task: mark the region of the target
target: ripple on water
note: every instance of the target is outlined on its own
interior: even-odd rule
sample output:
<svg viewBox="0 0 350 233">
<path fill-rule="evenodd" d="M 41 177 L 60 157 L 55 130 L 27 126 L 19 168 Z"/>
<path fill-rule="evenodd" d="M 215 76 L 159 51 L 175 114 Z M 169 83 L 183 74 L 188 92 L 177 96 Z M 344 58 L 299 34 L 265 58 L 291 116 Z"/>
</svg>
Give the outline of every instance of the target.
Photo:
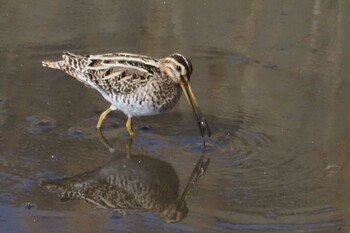
<svg viewBox="0 0 350 233">
<path fill-rule="evenodd" d="M 30 124 L 28 128 L 28 131 L 32 134 L 40 134 L 48 131 L 52 129 L 57 127 L 57 124 L 55 119 L 51 117 L 47 116 L 29 116 L 31 117 L 27 117 L 27 120 Z"/>
<path fill-rule="evenodd" d="M 223 141 L 212 138 L 206 138 L 204 139 L 200 137 L 185 137 L 177 138 L 177 137 L 173 139 L 174 143 L 176 142 L 174 141 L 179 141 L 180 145 L 186 149 L 187 151 L 196 153 L 197 152 L 202 152 L 204 148 L 204 144 L 205 146 L 205 151 L 208 152 L 212 152 L 216 150 L 220 147 L 225 146 L 225 144 Z"/>
<path fill-rule="evenodd" d="M 139 147 L 151 153 L 171 148 L 180 150 L 176 153 L 181 155 L 181 149 L 191 153 L 203 152 L 203 139 L 200 135 L 196 124 L 193 120 L 193 115 L 182 113 L 170 113 L 152 117 L 135 118 L 134 123 L 134 127 L 136 126 L 136 136 L 133 147 Z M 212 137 L 208 137 L 204 138 L 206 146 L 206 151 L 219 155 L 225 159 L 229 159 L 228 165 L 232 162 L 236 164 L 238 159 L 244 159 L 254 152 L 269 146 L 273 138 L 265 133 L 252 130 L 243 123 L 237 120 L 230 120 L 217 118 L 208 115 L 207 119 L 212 129 Z M 127 134 L 125 127 L 119 127 L 118 129 L 102 128 L 104 136 L 113 135 L 117 135 L 117 131 L 123 135 Z M 257 120 L 257 116 L 245 116 L 245 121 L 252 125 Z M 124 119 L 109 117 L 107 121 L 114 122 L 122 122 Z"/>
<path fill-rule="evenodd" d="M 152 127 L 148 125 L 144 125 L 142 127 L 141 125 L 138 129 L 141 131 L 146 132 L 151 132 L 152 131 Z"/>
<path fill-rule="evenodd" d="M 211 167 L 212 173 L 220 179 L 209 189 L 222 190 L 220 195 L 224 201 L 222 209 L 230 211 L 233 217 L 223 217 L 220 221 L 221 226 L 227 229 L 236 230 L 300 230 L 330 228 L 344 225 L 342 221 L 337 218 L 337 210 L 331 206 L 329 201 L 331 197 L 327 186 L 323 183 L 324 175 L 305 153 L 305 148 L 300 149 L 294 145 L 302 145 L 296 136 L 295 132 L 282 133 L 281 128 L 260 122 L 259 126 L 264 132 L 255 131 L 254 124 L 238 124 L 237 128 L 221 125 L 224 132 L 216 135 L 225 143 L 225 147 L 219 149 L 218 156 L 212 156 L 213 160 L 220 165 Z M 288 150 L 285 148 L 294 148 Z"/>
<path fill-rule="evenodd" d="M 72 137 L 83 137 L 87 135 L 87 133 L 82 129 L 76 127 L 72 127 L 68 129 L 67 134 Z"/>
</svg>

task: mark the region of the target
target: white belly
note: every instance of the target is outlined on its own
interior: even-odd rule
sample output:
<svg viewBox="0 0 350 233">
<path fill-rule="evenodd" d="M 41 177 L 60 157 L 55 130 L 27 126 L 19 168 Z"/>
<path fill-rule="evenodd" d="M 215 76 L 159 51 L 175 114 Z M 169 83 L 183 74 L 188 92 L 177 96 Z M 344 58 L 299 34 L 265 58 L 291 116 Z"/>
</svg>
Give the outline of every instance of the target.
<svg viewBox="0 0 350 233">
<path fill-rule="evenodd" d="M 130 97 L 129 95 L 127 99 L 127 101 L 125 98 L 121 97 L 115 99 L 105 93 L 100 92 L 106 100 L 110 103 L 111 103 L 111 109 L 113 110 L 117 110 L 122 111 L 125 115 L 129 117 L 140 116 L 147 116 L 156 115 L 162 112 L 164 112 L 171 109 L 175 105 L 178 100 L 177 99 L 175 103 L 170 103 L 170 105 L 173 105 L 165 109 L 153 103 L 153 101 L 148 97 L 143 101 L 140 102 L 138 99 L 140 99 L 140 96 L 134 95 Z"/>
<path fill-rule="evenodd" d="M 160 113 L 159 109 L 152 107 L 154 106 L 135 104 L 137 103 L 131 104 L 120 102 L 114 102 L 112 105 L 112 109 L 115 110 L 119 110 L 129 117 L 138 116 L 146 116 L 155 115 Z"/>
<path fill-rule="evenodd" d="M 154 95 L 145 94 L 148 90 L 139 90 L 128 95 L 124 95 L 112 96 L 109 95 L 105 92 L 97 89 L 102 95 L 111 105 L 112 110 L 118 110 L 122 111 L 125 115 L 129 117 L 138 116 L 147 116 L 156 115 L 160 113 L 165 112 L 171 109 L 175 106 L 179 99 L 181 95 L 181 89 L 175 89 L 174 92 L 176 94 L 168 96 L 166 93 L 161 93 L 164 95 L 156 98 Z"/>
</svg>

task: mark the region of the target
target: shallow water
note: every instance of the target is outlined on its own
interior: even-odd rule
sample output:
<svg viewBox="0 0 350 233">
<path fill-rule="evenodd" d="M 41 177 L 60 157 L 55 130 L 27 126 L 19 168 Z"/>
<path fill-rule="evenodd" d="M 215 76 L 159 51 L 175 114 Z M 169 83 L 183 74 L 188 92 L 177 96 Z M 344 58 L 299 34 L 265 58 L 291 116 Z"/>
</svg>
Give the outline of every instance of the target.
<svg viewBox="0 0 350 233">
<path fill-rule="evenodd" d="M 210 1 L 87 1 L 83 3 L 67 1 L 2 1 L 0 11 L 0 200 L 0 232 L 330 232 L 348 232 L 350 215 L 349 130 L 350 117 L 349 42 L 349 2 L 343 0 L 283 1 L 272 0 Z M 154 211 L 137 211 L 130 209 L 115 211 L 77 200 L 61 202 L 57 192 L 39 184 L 44 180 L 51 179 L 58 180 L 105 168 L 119 174 L 120 164 L 113 166 L 116 160 L 132 164 L 125 155 L 127 137 L 124 114 L 114 112 L 107 116 L 102 133 L 115 152 L 111 153 L 99 140 L 95 127 L 99 114 L 109 106 L 100 95 L 61 72 L 41 67 L 41 60 L 59 58 L 63 50 L 80 53 L 133 52 L 160 58 L 177 51 L 190 58 L 194 66 L 191 83 L 199 104 L 211 127 L 212 137 L 207 139 L 204 160 L 211 159 L 206 171 L 194 184 L 187 198 L 188 215 L 177 223 L 168 223 Z M 170 191 L 170 197 L 161 197 L 161 201 L 169 201 L 183 191 L 196 163 L 202 154 L 202 139 L 188 104 L 183 97 L 174 110 L 163 115 L 133 119 L 136 135 L 131 156 L 137 164 L 137 156 L 144 155 L 150 165 L 135 169 L 149 181 L 157 180 Z M 153 174 L 155 167 L 160 171 Z"/>
</svg>

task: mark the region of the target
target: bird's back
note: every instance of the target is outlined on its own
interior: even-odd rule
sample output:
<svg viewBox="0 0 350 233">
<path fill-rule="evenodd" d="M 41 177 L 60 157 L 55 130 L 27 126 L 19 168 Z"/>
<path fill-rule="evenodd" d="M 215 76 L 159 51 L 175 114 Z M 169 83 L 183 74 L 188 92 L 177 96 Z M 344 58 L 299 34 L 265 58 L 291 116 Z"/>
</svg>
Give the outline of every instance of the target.
<svg viewBox="0 0 350 233">
<path fill-rule="evenodd" d="M 99 91 L 103 96 L 114 108 L 122 111 L 128 116 L 141 116 L 157 114 L 168 110 L 175 106 L 181 95 L 181 91 L 178 85 L 174 85 L 169 78 L 162 75 L 161 68 L 158 60 L 150 57 L 135 54 L 123 53 L 114 53 L 98 55 L 90 55 L 84 56 L 71 53 L 64 53 L 61 61 L 44 61 L 42 64 L 47 67 L 62 70 L 88 86 Z"/>
</svg>

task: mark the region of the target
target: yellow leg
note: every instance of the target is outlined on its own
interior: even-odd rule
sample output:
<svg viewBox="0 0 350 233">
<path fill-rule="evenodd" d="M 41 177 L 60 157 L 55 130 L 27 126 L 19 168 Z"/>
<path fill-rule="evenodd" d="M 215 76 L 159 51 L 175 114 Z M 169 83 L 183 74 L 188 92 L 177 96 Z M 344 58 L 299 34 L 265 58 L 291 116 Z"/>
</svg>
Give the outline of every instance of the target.
<svg viewBox="0 0 350 233">
<path fill-rule="evenodd" d="M 111 110 L 112 111 L 111 107 L 110 107 L 102 113 L 99 118 L 96 128 L 100 129 L 101 126 L 105 118 L 108 114 Z"/>
<path fill-rule="evenodd" d="M 126 123 L 126 127 L 128 131 L 131 138 L 133 139 L 135 135 L 133 129 L 131 117 L 128 117 L 128 119 Z"/>
</svg>

